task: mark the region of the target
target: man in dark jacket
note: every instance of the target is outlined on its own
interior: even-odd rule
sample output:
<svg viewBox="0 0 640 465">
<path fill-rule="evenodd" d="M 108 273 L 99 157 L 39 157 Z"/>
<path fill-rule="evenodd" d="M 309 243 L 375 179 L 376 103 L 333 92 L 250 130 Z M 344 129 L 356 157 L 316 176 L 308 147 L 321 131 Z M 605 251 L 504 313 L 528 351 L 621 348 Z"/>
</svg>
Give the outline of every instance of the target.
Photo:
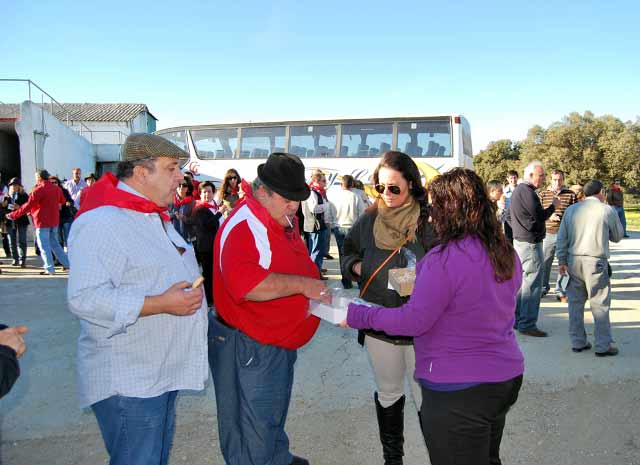
<svg viewBox="0 0 640 465">
<path fill-rule="evenodd" d="M 13 261 L 12 266 L 17 266 L 26 267 L 27 245 L 27 231 L 29 224 L 29 220 L 26 215 L 15 220 L 11 220 L 7 219 L 7 227 L 10 241 L 11 251 Z M 8 202 L 7 211 L 10 212 L 19 208 L 28 201 L 28 195 L 24 192 L 23 187 L 19 178 L 15 177 L 10 180 L 9 185 Z"/>
<path fill-rule="evenodd" d="M 555 196 L 547 209 L 543 209 L 542 205 L 536 191 L 544 185 L 545 179 L 545 172 L 541 162 L 533 160 L 524 170 L 524 182 L 518 185 L 512 194 L 508 221 L 513 229 L 514 247 L 521 261 L 523 270 L 523 282 L 517 299 L 516 314 L 516 328 L 523 334 L 536 337 L 546 337 L 547 333 L 537 328 L 537 324 L 543 281 L 543 242 L 546 232 L 545 221 L 552 215 L 559 204 L 559 200 Z"/>
<path fill-rule="evenodd" d="M 27 333 L 27 328 L 23 326 L 13 327 L 8 327 L 0 323 L 0 398 L 7 394 L 10 390 L 18 377 L 20 373 L 17 359 L 25 352 L 26 346 L 22 334 Z"/>
</svg>

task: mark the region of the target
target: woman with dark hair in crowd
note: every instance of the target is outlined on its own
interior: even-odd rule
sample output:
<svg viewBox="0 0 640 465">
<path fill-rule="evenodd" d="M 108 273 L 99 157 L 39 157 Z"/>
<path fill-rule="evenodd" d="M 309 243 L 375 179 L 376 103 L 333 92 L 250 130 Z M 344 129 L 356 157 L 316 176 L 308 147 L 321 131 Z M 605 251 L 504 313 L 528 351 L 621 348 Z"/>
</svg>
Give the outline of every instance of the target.
<svg viewBox="0 0 640 465">
<path fill-rule="evenodd" d="M 239 193 L 241 177 L 236 170 L 232 168 L 227 171 L 224 178 L 221 188 L 218 192 L 217 204 L 220 206 L 220 210 L 226 218 L 233 209 L 236 203 L 239 199 Z"/>
<path fill-rule="evenodd" d="M 219 227 L 221 215 L 214 199 L 214 195 L 216 191 L 214 184 L 208 181 L 204 181 L 199 184 L 200 196 L 201 200 L 196 202 L 193 213 L 192 224 L 197 246 L 197 259 L 203 270 L 204 285 L 208 306 L 213 306 L 212 282 L 213 260 L 213 244 L 215 236 Z"/>
<path fill-rule="evenodd" d="M 388 270 L 407 266 L 407 255 L 399 252 L 403 247 L 411 251 L 419 259 L 423 257 L 431 245 L 432 234 L 428 219 L 426 192 L 422 185 L 420 172 L 412 159 L 406 154 L 394 150 L 383 154 L 373 176 L 376 191 L 380 194 L 376 202 L 355 223 L 345 239 L 341 266 L 344 278 L 359 282 L 362 299 L 387 308 L 401 307 L 409 298 L 402 297 L 395 291 L 388 288 Z M 416 407 L 420 406 L 420 388 L 413 379 L 415 360 L 412 338 L 401 333 L 367 329 L 359 333 L 358 341 L 366 347 L 373 369 L 377 390 L 374 397 L 385 464 L 401 464 L 403 455 L 404 428 L 405 379 L 409 379 Z"/>
<path fill-rule="evenodd" d="M 507 412 L 516 401 L 522 381 L 524 361 L 513 331 L 516 298 L 522 279 L 521 263 L 502 230 L 496 215 L 496 206 L 488 197 L 487 191 L 480 177 L 471 170 L 456 168 L 436 178 L 430 183 L 431 221 L 435 237 L 435 246 L 419 264 L 413 293 L 408 303 L 392 311 L 382 307 L 350 304 L 346 323 L 352 328 L 368 328 L 413 336 L 417 362 L 415 376 L 422 388 L 421 425 L 432 465 L 469 464 L 500 464 L 499 449 Z"/>
<path fill-rule="evenodd" d="M 173 204 L 169 206 L 170 217 L 173 225 L 176 230 L 187 242 L 190 242 L 192 234 L 191 217 L 195 201 L 192 196 L 193 192 L 193 186 L 188 178 L 185 177 L 180 183 L 177 188 Z"/>
</svg>

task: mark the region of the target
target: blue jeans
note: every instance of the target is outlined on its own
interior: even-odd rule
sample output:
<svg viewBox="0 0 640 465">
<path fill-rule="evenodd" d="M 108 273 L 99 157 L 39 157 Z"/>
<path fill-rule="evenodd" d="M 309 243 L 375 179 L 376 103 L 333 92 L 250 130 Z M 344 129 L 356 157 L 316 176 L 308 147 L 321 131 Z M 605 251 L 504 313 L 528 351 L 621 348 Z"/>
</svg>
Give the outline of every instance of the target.
<svg viewBox="0 0 640 465">
<path fill-rule="evenodd" d="M 336 243 L 338 248 L 340 261 L 341 273 L 342 277 L 341 280 L 342 284 L 345 289 L 352 289 L 352 284 L 351 280 L 347 279 L 342 272 L 342 264 L 343 248 L 345 239 L 351 228 L 335 227 L 332 231 L 336 239 Z"/>
<path fill-rule="evenodd" d="M 61 242 L 67 249 L 68 250 L 69 237 L 70 231 L 72 224 L 72 222 L 67 222 L 60 225 L 60 230 L 59 230 L 62 235 Z"/>
<path fill-rule="evenodd" d="M 45 271 L 49 273 L 53 273 L 55 272 L 52 254 L 53 253 L 64 268 L 69 268 L 68 258 L 59 242 L 58 227 L 40 228 L 36 228 L 36 237 L 41 253 L 41 258 L 43 259 Z"/>
<path fill-rule="evenodd" d="M 27 250 L 27 233 L 28 225 L 17 225 L 8 229 L 9 237 L 13 263 L 18 264 L 18 263 L 22 264 L 26 262 Z"/>
<path fill-rule="evenodd" d="M 543 277 L 542 292 L 547 294 L 550 290 L 550 285 L 549 285 L 552 267 L 556 252 L 557 234 L 551 234 L 547 233 L 545 238 L 543 241 L 543 270 L 544 272 Z M 556 281 L 555 288 L 556 295 L 560 296 L 564 296 L 560 283 L 561 279 L 561 275 L 558 274 Z"/>
<path fill-rule="evenodd" d="M 627 233 L 626 218 L 624 209 L 623 207 L 613 206 L 614 209 L 618 215 L 618 216 L 623 227 L 624 234 L 626 237 Z"/>
<path fill-rule="evenodd" d="M 289 439 L 284 429 L 290 401 L 293 382 L 294 366 L 297 356 L 297 351 L 259 343 L 241 332 L 224 325 L 210 311 L 209 318 L 208 346 L 209 362 L 216 395 L 219 438 L 222 452 L 227 465 L 289 465 L 294 457 L 289 451 Z"/>
<path fill-rule="evenodd" d="M 542 290 L 543 268 L 543 251 L 542 242 L 535 243 L 521 242 L 514 239 L 514 247 L 519 257 L 522 264 L 523 274 L 523 278 L 521 287 L 517 297 L 516 313 L 515 317 L 516 323 L 516 327 L 519 331 L 523 331 L 537 328 L 537 324 Z"/>
<path fill-rule="evenodd" d="M 319 270 L 322 268 L 325 253 L 327 252 L 329 243 L 330 233 L 329 229 L 325 228 L 317 232 L 309 233 L 305 233 L 307 246 L 309 251 L 311 260 L 316 264 Z"/>
<path fill-rule="evenodd" d="M 175 421 L 175 402 L 177 395 L 177 391 L 172 391 L 153 398 L 141 398 L 118 396 L 114 396 L 96 403 L 91 406 L 97 419 L 110 459 L 109 465 L 167 465 L 172 444 Z"/>
</svg>

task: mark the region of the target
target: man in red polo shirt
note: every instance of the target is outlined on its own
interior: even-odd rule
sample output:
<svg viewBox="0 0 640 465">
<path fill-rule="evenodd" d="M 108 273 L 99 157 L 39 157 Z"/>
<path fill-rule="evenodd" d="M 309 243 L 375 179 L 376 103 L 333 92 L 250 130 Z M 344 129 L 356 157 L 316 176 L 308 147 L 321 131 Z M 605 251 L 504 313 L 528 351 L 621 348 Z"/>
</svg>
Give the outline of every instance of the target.
<svg viewBox="0 0 640 465">
<path fill-rule="evenodd" d="M 288 437 L 284 429 L 293 383 L 293 371 L 298 349 L 311 339 L 319 324 L 318 318 L 309 314 L 309 298 L 330 302 L 330 297 L 315 265 L 311 260 L 296 224 L 296 214 L 300 201 L 309 197 L 310 191 L 305 181 L 304 166 L 297 156 L 283 153 L 272 153 L 266 162 L 258 167 L 258 178 L 250 185 L 243 181 L 245 198 L 222 225 L 214 243 L 214 298 L 218 314 L 209 316 L 209 360 L 217 399 L 219 436 L 223 455 L 228 465 L 308 465 L 308 460 L 290 454 Z"/>
<path fill-rule="evenodd" d="M 66 200 L 61 189 L 49 181 L 49 173 L 45 170 L 41 170 L 35 173 L 36 186 L 30 195 L 28 201 L 18 209 L 7 215 L 10 220 L 15 220 L 26 214 L 31 214 L 36 232 L 36 237 L 44 264 L 44 270 L 40 274 L 46 274 L 51 275 L 55 274 L 52 252 L 63 266 L 63 270 L 70 268 L 67 256 L 60 244 L 58 230 L 61 205 L 65 204 Z"/>
</svg>

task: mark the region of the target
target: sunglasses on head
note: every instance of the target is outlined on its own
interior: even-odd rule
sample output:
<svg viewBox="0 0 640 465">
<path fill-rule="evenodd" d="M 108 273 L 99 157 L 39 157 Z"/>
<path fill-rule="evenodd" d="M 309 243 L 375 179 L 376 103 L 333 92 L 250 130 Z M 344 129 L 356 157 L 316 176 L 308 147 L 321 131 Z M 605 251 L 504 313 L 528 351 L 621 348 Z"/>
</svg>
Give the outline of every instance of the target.
<svg viewBox="0 0 640 465">
<path fill-rule="evenodd" d="M 397 195 L 401 193 L 401 189 L 399 186 L 393 185 L 387 185 L 382 183 L 380 184 L 376 184 L 374 187 L 377 192 L 381 194 L 383 194 L 387 188 L 392 194 Z"/>
</svg>

